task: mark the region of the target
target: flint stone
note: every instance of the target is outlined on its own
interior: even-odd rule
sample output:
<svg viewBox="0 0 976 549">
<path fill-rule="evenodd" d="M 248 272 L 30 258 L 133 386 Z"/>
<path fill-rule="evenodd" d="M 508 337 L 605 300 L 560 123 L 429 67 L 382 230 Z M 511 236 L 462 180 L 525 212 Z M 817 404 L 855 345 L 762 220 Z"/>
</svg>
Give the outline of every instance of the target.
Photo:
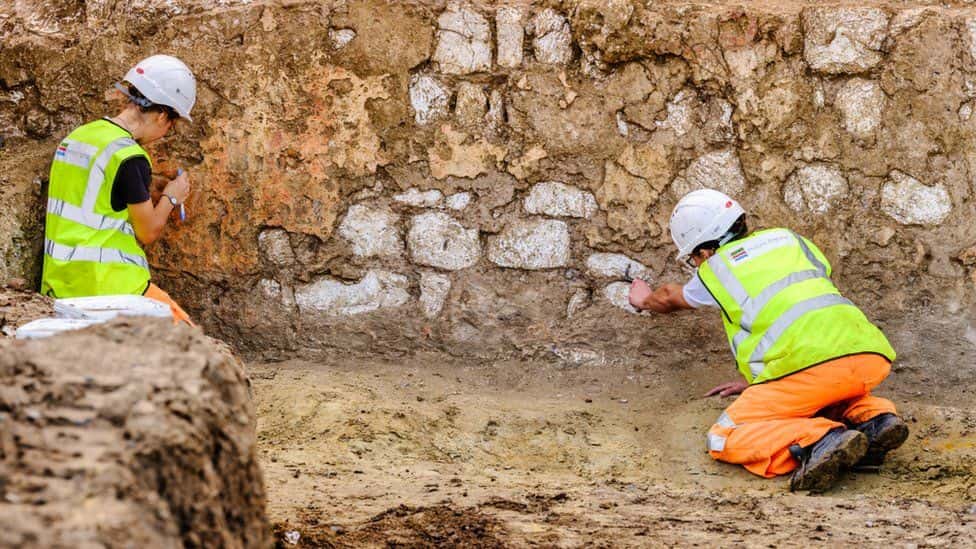
<svg viewBox="0 0 976 549">
<path fill-rule="evenodd" d="M 288 233 L 282 229 L 269 229 L 259 233 L 258 240 L 259 249 L 268 261 L 277 266 L 284 267 L 295 263 L 295 255 L 290 243 Z"/>
<path fill-rule="evenodd" d="M 832 6 L 809 8 L 803 11 L 803 27 L 805 31 L 804 46 L 804 59 L 813 70 L 829 74 L 860 73 L 879 65 L 882 59 L 881 49 L 887 35 L 888 15 L 881 9 L 870 7 L 860 7 L 840 8 Z"/>
<path fill-rule="evenodd" d="M 434 318 L 439 315 L 451 287 L 451 281 L 449 277 L 441 274 L 430 272 L 425 272 L 421 274 L 420 288 L 421 293 L 420 298 L 420 302 L 423 313 L 428 318 Z"/>
<path fill-rule="evenodd" d="M 575 315 L 590 305 L 591 301 L 591 292 L 588 290 L 580 288 L 582 289 L 577 289 L 571 297 L 567 305 L 566 315 L 568 319 L 572 319 Z"/>
<path fill-rule="evenodd" d="M 423 265 L 448 270 L 457 270 L 473 266 L 478 260 L 481 254 L 481 247 L 478 229 L 467 229 L 449 215 L 439 212 L 431 212 L 413 217 L 408 236 L 408 244 L 413 262 Z"/>
<path fill-rule="evenodd" d="M 557 220 L 541 219 L 521 221 L 514 225 L 509 226 L 499 235 L 493 238 L 489 245 L 488 258 L 498 266 L 532 270 L 554 268 L 566 266 L 570 259 L 570 237 L 568 228 L 565 222 Z"/>
<path fill-rule="evenodd" d="M 432 60 L 439 64 L 441 73 L 459 75 L 491 70 L 491 62 L 490 27 L 486 19 L 479 13 L 469 8 L 452 6 L 442 13 L 438 20 L 438 41 Z"/>
<path fill-rule="evenodd" d="M 694 126 L 694 111 L 699 106 L 699 102 L 694 92 L 686 89 L 681 89 L 666 106 L 666 119 L 655 122 L 657 128 L 673 131 L 676 136 L 680 137 L 688 133 Z"/>
<path fill-rule="evenodd" d="M 445 201 L 445 204 L 448 209 L 459 211 L 465 209 L 470 204 L 472 197 L 471 193 L 467 192 L 461 192 L 448 196 Z"/>
<path fill-rule="evenodd" d="M 336 50 L 341 49 L 350 43 L 356 36 L 356 32 L 352 29 L 343 28 L 345 29 L 329 30 L 329 36 Z"/>
<path fill-rule="evenodd" d="M 496 14 L 497 56 L 497 62 L 501 67 L 513 68 L 517 67 L 522 63 L 523 55 L 524 30 L 523 25 L 523 13 L 521 9 L 514 7 L 500 7 Z"/>
<path fill-rule="evenodd" d="M 597 351 L 580 346 L 567 346 L 563 347 L 552 347 L 553 354 L 563 361 L 573 366 L 602 366 L 606 364 L 606 358 L 602 352 Z"/>
<path fill-rule="evenodd" d="M 972 60 L 976 61 L 976 18 L 967 20 L 965 24 L 967 33 L 968 43 L 968 51 Z"/>
<path fill-rule="evenodd" d="M 261 295 L 272 302 L 277 302 L 286 307 L 291 307 L 295 305 L 294 295 L 289 288 L 281 286 L 277 281 L 269 279 L 261 279 L 258 283 L 257 288 Z"/>
<path fill-rule="evenodd" d="M 536 15 L 531 22 L 535 38 L 533 40 L 533 50 L 537 61 L 547 64 L 567 64 L 572 58 L 572 38 L 569 24 L 565 18 L 553 9 L 547 8 Z"/>
<path fill-rule="evenodd" d="M 302 313 L 323 313 L 328 316 L 349 316 L 371 312 L 379 309 L 400 307 L 408 302 L 410 298 L 408 291 L 409 282 L 406 276 L 381 270 L 370 270 L 357 284 L 347 284 L 338 280 L 326 277 L 300 287 L 295 292 L 295 300 Z"/>
<path fill-rule="evenodd" d="M 716 189 L 734 198 L 744 191 L 746 183 L 739 159 L 733 150 L 729 149 L 703 155 L 690 164 L 683 177 L 676 178 L 672 184 L 672 188 L 676 196 L 682 196 L 694 190 L 705 188 Z"/>
<path fill-rule="evenodd" d="M 889 174 L 889 180 L 883 185 L 881 195 L 881 209 L 888 215 L 900 223 L 908 225 L 938 225 L 942 223 L 952 210 L 952 203 L 948 192 L 943 185 L 927 186 L 911 176 L 898 171 L 894 171 Z"/>
<path fill-rule="evenodd" d="M 351 206 L 339 228 L 339 234 L 352 244 L 353 253 L 360 257 L 399 257 L 403 250 L 403 244 L 396 226 L 399 217 L 391 212 L 381 209 L 373 209 L 361 204 Z"/>
<path fill-rule="evenodd" d="M 591 276 L 620 279 L 624 279 L 629 274 L 630 278 L 639 278 L 646 281 L 650 280 L 651 273 L 645 265 L 632 259 L 626 255 L 614 253 L 594 253 L 587 260 L 587 271 Z"/>
<path fill-rule="evenodd" d="M 415 113 L 416 124 L 425 125 L 433 120 L 444 116 L 448 112 L 449 92 L 435 79 L 427 75 L 418 74 L 411 77 L 409 88 L 410 103 Z"/>
<path fill-rule="evenodd" d="M 790 208 L 797 212 L 801 212 L 807 209 L 818 215 L 828 212 L 833 205 L 848 195 L 849 191 L 848 182 L 841 171 L 831 166 L 822 164 L 814 164 L 799 168 L 788 179 L 784 189 L 784 200 Z"/>
<path fill-rule="evenodd" d="M 605 287 L 603 291 L 604 297 L 613 305 L 627 312 L 634 314 L 639 314 L 638 311 L 631 306 L 629 301 L 630 283 L 626 282 L 614 282 Z"/>
<path fill-rule="evenodd" d="M 524 202 L 525 211 L 531 214 L 543 214 L 553 216 L 584 218 L 590 218 L 598 209 L 597 203 L 592 193 L 558 182 L 550 181 L 536 184 L 530 191 Z"/>
<path fill-rule="evenodd" d="M 409 205 L 415 207 L 436 207 L 440 205 L 443 199 L 443 195 L 440 190 L 433 189 L 425 191 L 421 191 L 415 188 L 409 188 L 406 192 L 394 195 L 393 199 L 397 202 Z"/>
<path fill-rule="evenodd" d="M 874 131 L 881 123 L 883 110 L 885 102 L 885 95 L 880 86 L 875 81 L 858 78 L 851 78 L 838 91 L 835 101 L 835 105 L 842 115 L 845 127 L 849 132 L 859 138 L 867 138 L 873 135 Z"/>
</svg>

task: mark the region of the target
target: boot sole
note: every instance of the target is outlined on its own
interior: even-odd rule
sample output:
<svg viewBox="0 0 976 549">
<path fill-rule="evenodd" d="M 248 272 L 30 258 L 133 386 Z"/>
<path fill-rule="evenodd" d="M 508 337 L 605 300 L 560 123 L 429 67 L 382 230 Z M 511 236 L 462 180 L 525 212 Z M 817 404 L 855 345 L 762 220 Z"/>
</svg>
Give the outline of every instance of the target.
<svg viewBox="0 0 976 549">
<path fill-rule="evenodd" d="M 909 430 L 907 425 L 903 422 L 899 422 L 892 425 L 887 429 L 881 432 L 871 443 L 869 447 L 869 452 L 887 452 L 895 449 L 901 446 L 907 439 L 909 435 Z"/>
<path fill-rule="evenodd" d="M 879 473 L 888 452 L 901 446 L 907 439 L 909 435 L 909 428 L 904 422 L 900 421 L 891 425 L 879 434 L 875 439 L 870 441 L 867 453 L 852 469 L 858 472 L 873 473 Z"/>
<path fill-rule="evenodd" d="M 825 454 L 816 462 L 808 463 L 801 479 L 791 478 L 790 487 L 791 491 L 806 490 L 813 492 L 822 492 L 834 485 L 844 471 L 850 468 L 866 455 L 868 448 L 868 439 L 863 433 L 853 430 L 849 430 L 844 433 L 841 443 L 829 453 Z"/>
</svg>

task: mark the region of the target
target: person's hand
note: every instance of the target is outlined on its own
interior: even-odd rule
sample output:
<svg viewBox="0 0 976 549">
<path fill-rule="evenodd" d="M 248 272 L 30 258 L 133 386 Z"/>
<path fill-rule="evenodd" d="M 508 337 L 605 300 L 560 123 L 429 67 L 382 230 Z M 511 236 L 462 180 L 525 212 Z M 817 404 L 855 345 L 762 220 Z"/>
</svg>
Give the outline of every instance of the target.
<svg viewBox="0 0 976 549">
<path fill-rule="evenodd" d="M 629 295 L 629 301 L 632 306 L 639 310 L 641 310 L 646 300 L 652 293 L 652 289 L 647 283 L 640 279 L 634 279 L 631 284 Z"/>
<path fill-rule="evenodd" d="M 176 199 L 181 204 L 185 202 L 190 192 L 190 182 L 186 171 L 182 171 L 179 175 L 168 183 L 164 188 L 163 193 Z"/>
<path fill-rule="evenodd" d="M 749 387 L 749 383 L 742 381 L 733 381 L 724 383 L 712 389 L 704 395 L 706 397 L 718 395 L 724 397 L 739 394 Z"/>
</svg>

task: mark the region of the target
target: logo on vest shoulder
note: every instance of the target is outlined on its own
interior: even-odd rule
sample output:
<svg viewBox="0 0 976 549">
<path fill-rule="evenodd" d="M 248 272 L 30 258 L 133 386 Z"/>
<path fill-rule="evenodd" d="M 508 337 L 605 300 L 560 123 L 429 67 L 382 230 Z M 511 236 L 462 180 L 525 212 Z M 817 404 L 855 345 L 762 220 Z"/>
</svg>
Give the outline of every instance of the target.
<svg viewBox="0 0 976 549">
<path fill-rule="evenodd" d="M 98 150 L 97 146 L 66 139 L 59 144 L 56 151 L 54 160 L 85 169 L 89 167 L 93 157 Z"/>
<path fill-rule="evenodd" d="M 740 263 L 746 260 L 750 257 L 747 251 L 742 247 L 730 251 L 730 258 L 733 263 L 736 264 Z"/>
</svg>

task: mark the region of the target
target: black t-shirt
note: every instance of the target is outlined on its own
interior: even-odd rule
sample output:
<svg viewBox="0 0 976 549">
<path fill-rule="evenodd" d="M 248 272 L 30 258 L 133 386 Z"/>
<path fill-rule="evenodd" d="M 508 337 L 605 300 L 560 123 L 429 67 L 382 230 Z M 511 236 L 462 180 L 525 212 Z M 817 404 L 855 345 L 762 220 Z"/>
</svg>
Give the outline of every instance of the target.
<svg viewBox="0 0 976 549">
<path fill-rule="evenodd" d="M 136 204 L 144 202 L 150 199 L 151 169 L 148 159 L 144 157 L 132 157 L 122 162 L 116 173 L 111 192 L 111 205 L 113 210 L 118 212 L 126 209 L 129 204 Z M 114 124 L 111 120 L 106 120 Z"/>
</svg>

